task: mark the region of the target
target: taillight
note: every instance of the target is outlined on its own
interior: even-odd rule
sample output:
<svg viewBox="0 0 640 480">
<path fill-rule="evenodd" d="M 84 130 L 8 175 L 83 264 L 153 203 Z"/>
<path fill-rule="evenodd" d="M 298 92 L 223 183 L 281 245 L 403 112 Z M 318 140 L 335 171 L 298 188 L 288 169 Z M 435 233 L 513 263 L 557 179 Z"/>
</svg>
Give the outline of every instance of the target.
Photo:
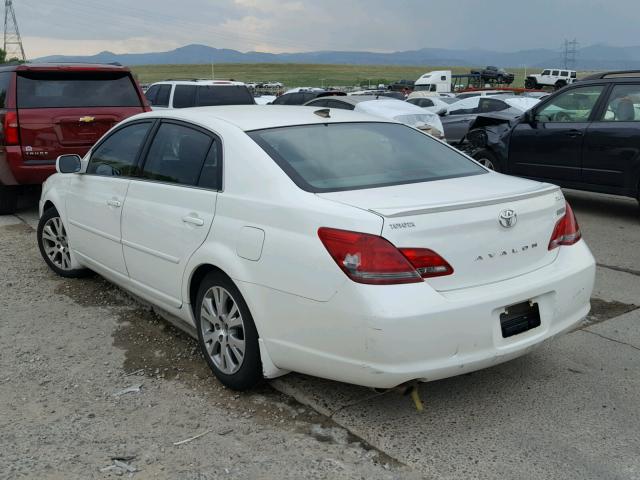
<svg viewBox="0 0 640 480">
<path fill-rule="evenodd" d="M 323 227 L 318 230 L 318 234 L 323 244 L 339 267 L 354 281 L 360 283 L 381 285 L 423 282 L 423 278 L 449 274 L 454 271 L 445 260 L 430 250 L 409 248 L 399 250 L 387 240 L 380 236 Z"/>
<path fill-rule="evenodd" d="M 553 231 L 549 245 L 548 250 L 554 249 L 562 245 L 573 245 L 581 239 L 581 231 L 572 209 L 568 203 L 566 203 L 565 212 L 564 216 L 558 220 Z"/>
<path fill-rule="evenodd" d="M 14 110 L 9 110 L 4 113 L 3 121 L 2 123 L 3 129 L 4 145 L 19 145 L 19 136 L 18 121 L 17 112 Z"/>
<path fill-rule="evenodd" d="M 423 278 L 429 278 L 449 275 L 453 273 L 453 269 L 449 263 L 437 253 L 429 249 L 419 248 L 400 248 L 400 252 L 406 257 L 421 276 Z"/>
</svg>

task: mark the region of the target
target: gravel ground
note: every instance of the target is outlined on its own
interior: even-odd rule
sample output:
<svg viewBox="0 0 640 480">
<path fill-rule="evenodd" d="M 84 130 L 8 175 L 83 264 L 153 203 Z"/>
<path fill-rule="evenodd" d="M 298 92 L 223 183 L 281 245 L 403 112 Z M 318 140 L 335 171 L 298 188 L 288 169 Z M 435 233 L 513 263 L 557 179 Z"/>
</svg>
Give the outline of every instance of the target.
<svg viewBox="0 0 640 480">
<path fill-rule="evenodd" d="M 98 277 L 79 280 L 60 279 L 47 269 L 37 250 L 35 232 L 24 223 L 0 227 L 0 457 L 0 478 L 78 479 L 119 477 L 195 479 L 242 478 L 309 478 L 373 479 L 420 478 L 419 474 L 369 446 L 329 420 L 265 385 L 254 392 L 238 394 L 225 388 L 214 379 L 191 338 L 161 320 L 117 288 Z M 198 435 L 194 440 L 174 445 Z"/>
</svg>

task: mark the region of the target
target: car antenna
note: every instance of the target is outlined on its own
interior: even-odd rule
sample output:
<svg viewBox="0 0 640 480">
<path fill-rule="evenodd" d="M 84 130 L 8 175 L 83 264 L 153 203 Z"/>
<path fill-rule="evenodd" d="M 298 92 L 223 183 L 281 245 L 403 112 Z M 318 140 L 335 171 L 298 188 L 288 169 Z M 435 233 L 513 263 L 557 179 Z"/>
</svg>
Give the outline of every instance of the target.
<svg viewBox="0 0 640 480">
<path fill-rule="evenodd" d="M 314 114 L 324 118 L 330 118 L 330 109 L 328 108 L 324 108 L 326 109 L 321 109 L 314 111 Z"/>
</svg>

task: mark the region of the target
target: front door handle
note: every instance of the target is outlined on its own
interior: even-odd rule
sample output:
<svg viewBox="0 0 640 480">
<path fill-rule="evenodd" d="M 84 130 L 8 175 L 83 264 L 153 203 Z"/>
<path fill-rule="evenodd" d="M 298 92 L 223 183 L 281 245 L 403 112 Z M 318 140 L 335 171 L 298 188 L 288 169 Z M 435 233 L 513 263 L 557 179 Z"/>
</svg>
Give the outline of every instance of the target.
<svg viewBox="0 0 640 480">
<path fill-rule="evenodd" d="M 204 220 L 198 217 L 188 215 L 182 218 L 182 221 L 186 223 L 192 224 L 196 226 L 203 226 L 204 224 Z"/>
<path fill-rule="evenodd" d="M 583 135 L 583 132 L 579 130 L 570 130 L 566 132 L 566 135 L 572 138 L 574 138 L 579 137 Z"/>
<path fill-rule="evenodd" d="M 122 204 L 121 203 L 121 202 L 116 199 L 111 199 L 106 201 L 107 205 L 117 208 L 120 208 Z"/>
</svg>

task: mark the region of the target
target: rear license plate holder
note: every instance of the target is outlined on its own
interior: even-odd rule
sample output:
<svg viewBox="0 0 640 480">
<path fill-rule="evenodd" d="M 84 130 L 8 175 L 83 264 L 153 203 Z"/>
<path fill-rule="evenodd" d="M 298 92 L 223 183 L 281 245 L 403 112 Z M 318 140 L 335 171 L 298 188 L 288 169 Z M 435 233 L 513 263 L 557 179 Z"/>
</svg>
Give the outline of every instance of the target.
<svg viewBox="0 0 640 480">
<path fill-rule="evenodd" d="M 504 312 L 500 314 L 500 322 L 503 339 L 516 335 L 520 334 L 537 327 L 541 324 L 538 304 L 531 301 L 528 301 L 506 307 Z"/>
</svg>

